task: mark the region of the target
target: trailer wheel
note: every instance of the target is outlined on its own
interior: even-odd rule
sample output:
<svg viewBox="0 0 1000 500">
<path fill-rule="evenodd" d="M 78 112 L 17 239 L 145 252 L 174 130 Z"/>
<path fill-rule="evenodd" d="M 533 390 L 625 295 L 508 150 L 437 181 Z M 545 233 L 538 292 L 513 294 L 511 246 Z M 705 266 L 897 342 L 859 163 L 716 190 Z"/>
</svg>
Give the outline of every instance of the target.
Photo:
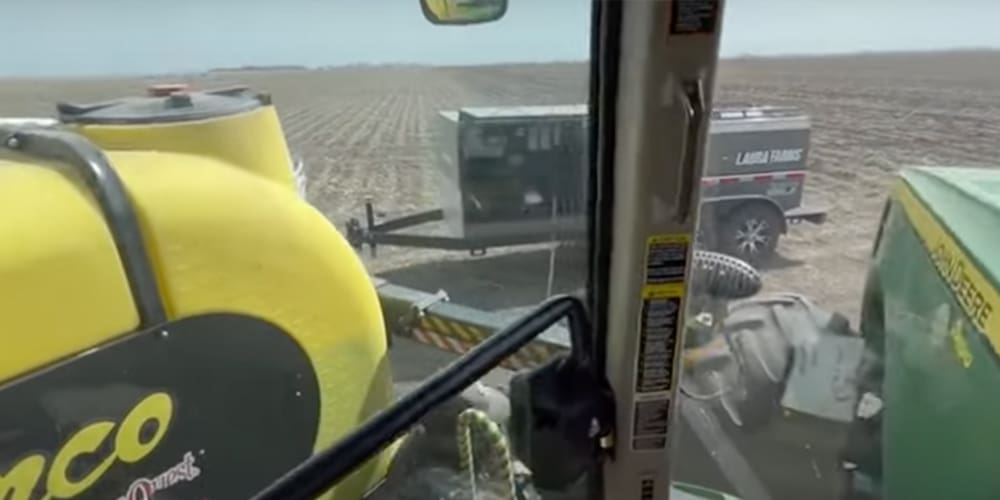
<svg viewBox="0 0 1000 500">
<path fill-rule="evenodd" d="M 773 256 L 783 228 L 783 215 L 777 210 L 764 202 L 751 202 L 742 204 L 729 211 L 719 222 L 716 243 L 720 251 L 741 259 L 755 266 L 766 264 Z"/>
</svg>

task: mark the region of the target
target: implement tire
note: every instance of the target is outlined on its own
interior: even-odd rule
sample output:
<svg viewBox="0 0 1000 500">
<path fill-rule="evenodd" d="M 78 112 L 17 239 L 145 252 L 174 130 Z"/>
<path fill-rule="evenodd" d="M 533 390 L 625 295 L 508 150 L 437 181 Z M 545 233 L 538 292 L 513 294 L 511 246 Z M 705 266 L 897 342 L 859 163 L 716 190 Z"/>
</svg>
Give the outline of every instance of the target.
<svg viewBox="0 0 1000 500">
<path fill-rule="evenodd" d="M 763 201 L 749 201 L 735 207 L 720 218 L 715 237 L 715 244 L 720 252 L 734 256 L 756 267 L 767 265 L 773 257 L 780 237 L 784 229 L 784 216 L 777 208 Z"/>
</svg>

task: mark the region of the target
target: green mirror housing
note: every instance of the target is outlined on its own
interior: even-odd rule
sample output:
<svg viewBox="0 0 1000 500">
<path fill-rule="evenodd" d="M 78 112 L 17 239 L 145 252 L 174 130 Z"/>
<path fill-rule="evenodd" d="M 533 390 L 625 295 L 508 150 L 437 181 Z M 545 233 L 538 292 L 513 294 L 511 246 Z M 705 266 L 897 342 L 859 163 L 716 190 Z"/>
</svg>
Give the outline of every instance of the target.
<svg viewBox="0 0 1000 500">
<path fill-rule="evenodd" d="M 426 19 L 434 25 L 466 25 L 487 23 L 498 20 L 505 15 L 507 8 L 507 0 L 420 0 L 421 9 Z"/>
</svg>

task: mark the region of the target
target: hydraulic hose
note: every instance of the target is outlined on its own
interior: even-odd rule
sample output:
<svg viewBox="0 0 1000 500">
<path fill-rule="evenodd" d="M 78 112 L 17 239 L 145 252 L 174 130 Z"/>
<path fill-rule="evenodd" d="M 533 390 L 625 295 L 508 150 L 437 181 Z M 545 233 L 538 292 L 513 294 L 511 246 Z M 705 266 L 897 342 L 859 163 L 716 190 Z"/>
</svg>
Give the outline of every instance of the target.
<svg viewBox="0 0 1000 500">
<path fill-rule="evenodd" d="M 473 500 L 479 500 L 477 477 L 481 471 L 476 471 L 474 437 L 485 438 L 489 446 L 488 455 L 494 458 L 494 468 L 489 475 L 492 480 L 487 482 L 485 491 L 490 499 L 509 500 L 518 500 L 518 495 L 510 449 L 507 438 L 500 426 L 481 410 L 471 408 L 462 412 L 458 418 L 457 433 L 460 463 L 460 470 L 468 476 Z"/>
</svg>

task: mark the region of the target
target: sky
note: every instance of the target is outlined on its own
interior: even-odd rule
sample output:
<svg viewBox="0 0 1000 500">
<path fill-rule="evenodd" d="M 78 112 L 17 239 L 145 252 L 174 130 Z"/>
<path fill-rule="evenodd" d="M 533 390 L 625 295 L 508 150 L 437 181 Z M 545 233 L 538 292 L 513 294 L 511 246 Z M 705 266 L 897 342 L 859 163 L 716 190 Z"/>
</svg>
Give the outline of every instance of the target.
<svg viewBox="0 0 1000 500">
<path fill-rule="evenodd" d="M 417 0 L 5 0 L 0 18 L 0 32 L 7 42 L 0 54 L 0 76 L 74 76 L 170 73 L 249 65 L 280 65 L 329 66 L 365 63 L 467 64 L 585 60 L 588 56 L 590 9 L 588 0 L 511 0 L 507 16 L 499 22 L 471 27 L 436 27 L 424 21 Z M 1000 0 L 727 0 L 721 56 L 848 53 L 862 51 L 932 50 L 963 48 L 1000 48 L 1000 31 L 993 28 L 1000 19 Z"/>
</svg>

